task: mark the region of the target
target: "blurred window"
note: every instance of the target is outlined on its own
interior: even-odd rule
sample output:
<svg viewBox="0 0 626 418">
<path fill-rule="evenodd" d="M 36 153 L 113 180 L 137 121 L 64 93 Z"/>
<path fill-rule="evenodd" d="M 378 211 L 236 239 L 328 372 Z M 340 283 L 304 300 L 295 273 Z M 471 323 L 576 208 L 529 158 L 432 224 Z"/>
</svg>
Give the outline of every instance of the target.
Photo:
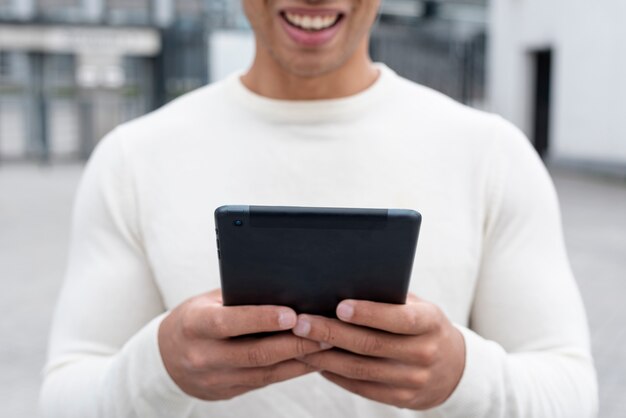
<svg viewBox="0 0 626 418">
<path fill-rule="evenodd" d="M 61 54 L 50 54 L 45 56 L 44 63 L 44 77 L 45 89 L 54 96 L 72 96 L 76 93 L 75 72 L 75 58 L 73 55 Z"/>
<path fill-rule="evenodd" d="M 14 4 L 13 0 L 0 0 L 0 19 L 2 18 L 6 18 L 11 17 L 14 13 Z"/>
<path fill-rule="evenodd" d="M 145 80 L 145 68 L 143 68 L 143 62 L 145 59 L 138 57 L 126 56 L 123 60 L 123 65 L 125 77 L 126 86 L 130 86 L 134 87 L 140 85 L 143 80 Z"/>
<path fill-rule="evenodd" d="M 202 0 L 178 0 L 175 2 L 176 8 L 176 13 L 181 16 L 188 16 L 197 17 L 205 12 L 206 8 L 206 3 Z"/>
<path fill-rule="evenodd" d="M 189 29 L 205 25 L 207 17 L 207 3 L 202 0 L 179 0 L 174 2 L 175 6 L 176 25 L 180 28 L 187 28 Z"/>
<path fill-rule="evenodd" d="M 479 107 L 484 107 L 485 91 L 485 63 L 487 8 L 484 0 L 450 0 L 442 1 L 426 0 L 419 2 L 408 0 L 387 0 L 384 4 L 379 22 L 373 30 L 370 46 L 371 55 L 375 60 L 384 62 L 404 77 L 438 90 L 464 103 Z"/>
<path fill-rule="evenodd" d="M 203 28 L 199 26 L 180 24 L 185 22 L 181 22 L 176 26 L 165 32 L 164 41 L 164 53 L 170 58 L 164 61 L 164 71 L 166 79 L 165 91 L 168 101 L 200 86 L 206 82 L 208 71 L 207 66 L 208 60 L 206 42 L 206 36 Z"/>
<path fill-rule="evenodd" d="M 10 57 L 9 53 L 4 51 L 0 51 L 0 83 L 4 83 L 8 81 L 11 77 L 11 66 Z"/>
<path fill-rule="evenodd" d="M 24 52 L 10 51 L 0 51 L 0 99 L 9 95 L 22 93 L 27 89 L 29 73 L 28 68 L 28 54 Z"/>
<path fill-rule="evenodd" d="M 38 12 L 43 18 L 62 21 L 76 21 L 80 20 L 84 17 L 83 0 L 40 0 L 37 2 L 38 6 Z"/>
<path fill-rule="evenodd" d="M 154 75 L 152 66 L 150 60 L 144 57 L 134 57 L 128 56 L 123 59 L 122 65 L 124 69 L 125 79 L 125 85 L 120 89 L 120 94 L 126 106 L 124 120 L 139 116 L 149 109 L 153 100 Z"/>
<path fill-rule="evenodd" d="M 152 4 L 151 0 L 107 0 L 107 6 L 109 9 L 109 16 L 111 23 L 118 24 L 148 24 L 151 22 L 152 8 Z"/>
<path fill-rule="evenodd" d="M 240 1 L 224 0 L 208 0 L 206 3 L 206 14 L 205 16 L 207 24 L 214 29 L 244 29 L 249 28 L 248 22 L 243 12 L 241 3 Z"/>
</svg>

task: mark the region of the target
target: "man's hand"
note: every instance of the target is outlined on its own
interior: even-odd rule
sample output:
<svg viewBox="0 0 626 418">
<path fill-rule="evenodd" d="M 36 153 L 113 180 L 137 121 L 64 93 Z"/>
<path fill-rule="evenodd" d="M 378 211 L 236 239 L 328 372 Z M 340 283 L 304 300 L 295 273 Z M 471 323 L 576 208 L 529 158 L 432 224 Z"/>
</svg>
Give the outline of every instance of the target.
<svg viewBox="0 0 626 418">
<path fill-rule="evenodd" d="M 161 323 L 158 337 L 161 356 L 168 372 L 177 385 L 187 394 L 203 400 L 226 400 L 258 388 L 304 375 L 318 369 L 294 358 L 322 351 L 325 345 L 287 333 L 261 338 L 256 337 L 237 339 L 230 338 L 250 334 L 289 330 L 295 326 L 297 317 L 294 311 L 287 307 L 264 306 L 224 307 L 221 300 L 221 292 L 217 290 L 207 294 L 193 298 L 174 309 Z"/>
<path fill-rule="evenodd" d="M 465 345 L 463 336 L 450 322 L 438 307 L 410 295 L 406 305 L 393 305 L 362 301 L 347 300 L 338 305 L 337 314 L 340 320 L 300 314 L 297 325 L 293 330 L 294 334 L 318 342 L 329 344 L 343 350 L 333 350 L 306 355 L 298 360 L 322 371 L 324 377 L 347 390 L 373 400 L 403 408 L 422 410 L 440 405 L 451 395 L 461 378 L 465 364 Z"/>
</svg>

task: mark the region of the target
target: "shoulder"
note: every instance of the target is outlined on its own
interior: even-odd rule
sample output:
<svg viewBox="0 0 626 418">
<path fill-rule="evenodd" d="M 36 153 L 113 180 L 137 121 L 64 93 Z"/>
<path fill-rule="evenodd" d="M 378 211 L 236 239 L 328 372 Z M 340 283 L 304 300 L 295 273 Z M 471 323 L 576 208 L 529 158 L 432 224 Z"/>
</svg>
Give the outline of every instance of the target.
<svg viewBox="0 0 626 418">
<path fill-rule="evenodd" d="M 496 136 L 517 136 L 516 128 L 497 115 L 488 111 L 477 109 L 464 104 L 436 90 L 394 74 L 393 80 L 390 84 L 388 99 L 390 114 L 399 123 L 403 123 L 413 126 L 414 131 L 420 134 L 426 133 L 438 142 L 437 146 L 442 146 L 449 142 L 450 146 L 471 147 L 491 147 Z"/>
<path fill-rule="evenodd" d="M 225 80 L 199 88 L 179 97 L 158 109 L 138 118 L 125 123 L 119 126 L 102 141 L 122 141 L 124 148 L 133 153 L 139 153 L 149 150 L 155 150 L 164 148 L 179 147 L 186 138 L 193 137 L 201 131 L 204 126 L 211 124 L 211 120 L 219 120 L 219 114 L 224 102 L 225 90 L 224 86 Z"/>
<path fill-rule="evenodd" d="M 475 122 L 488 119 L 492 114 L 466 105 L 461 103 L 447 95 L 432 88 L 405 78 L 394 73 L 392 74 L 392 89 L 394 100 L 407 106 L 407 109 L 420 110 L 425 110 L 431 117 L 452 118 L 456 120 L 467 120 Z"/>
<path fill-rule="evenodd" d="M 206 114 L 203 110 L 215 106 L 215 102 L 219 100 L 220 95 L 223 94 L 223 88 L 224 82 L 218 82 L 194 90 L 178 97 L 161 107 L 138 118 L 121 125 L 121 128 L 126 131 L 146 131 L 162 129 L 172 129 L 169 127 L 178 127 L 181 123 L 185 123 L 191 118 Z"/>
</svg>

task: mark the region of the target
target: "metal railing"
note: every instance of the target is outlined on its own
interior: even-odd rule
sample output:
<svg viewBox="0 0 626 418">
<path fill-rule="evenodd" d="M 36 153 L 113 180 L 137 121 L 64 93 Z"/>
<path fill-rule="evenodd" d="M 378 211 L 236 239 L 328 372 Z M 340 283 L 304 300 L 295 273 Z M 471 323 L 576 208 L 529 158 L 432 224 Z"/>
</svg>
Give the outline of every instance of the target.
<svg viewBox="0 0 626 418">
<path fill-rule="evenodd" d="M 15 160 L 35 160 L 44 162 L 66 160 L 78 160 L 87 158 L 99 140 L 117 125 L 140 116 L 150 110 L 147 98 L 143 96 L 133 97 L 125 97 L 109 92 L 92 92 L 88 96 L 72 98 L 46 97 L 43 101 L 30 102 L 27 97 L 0 97 L 0 161 Z M 33 110 L 33 104 L 40 107 Z"/>
<path fill-rule="evenodd" d="M 481 107 L 484 100 L 485 92 L 485 60 L 486 38 L 484 30 L 478 27 L 462 32 L 457 32 L 458 26 L 449 22 L 433 22 L 420 25 L 394 25 L 381 23 L 373 32 L 370 47 L 372 56 L 375 60 L 384 62 L 404 77 L 435 89 L 463 103 Z"/>
</svg>

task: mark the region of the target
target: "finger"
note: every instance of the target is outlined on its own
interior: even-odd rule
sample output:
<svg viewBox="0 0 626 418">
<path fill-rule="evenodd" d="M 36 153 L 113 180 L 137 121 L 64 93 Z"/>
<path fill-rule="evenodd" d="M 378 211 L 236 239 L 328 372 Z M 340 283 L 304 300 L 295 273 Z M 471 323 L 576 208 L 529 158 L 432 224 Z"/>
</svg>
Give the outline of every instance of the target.
<svg viewBox="0 0 626 418">
<path fill-rule="evenodd" d="M 189 393 L 194 397 L 208 401 L 228 400 L 248 392 L 276 383 L 296 378 L 316 371 L 318 371 L 310 366 L 295 360 L 292 360 L 268 367 L 252 369 L 240 369 L 228 370 L 224 369 L 222 373 L 210 372 L 203 384 Z M 212 389 L 207 391 L 207 387 Z"/>
<path fill-rule="evenodd" d="M 414 408 L 417 401 L 417 395 L 415 391 L 408 389 L 395 387 L 380 383 L 362 381 L 351 379 L 328 372 L 321 372 L 322 376 L 339 386 L 355 394 L 374 401 L 403 408 Z"/>
<path fill-rule="evenodd" d="M 414 355 L 411 351 L 415 346 L 414 342 L 410 340 L 412 337 L 397 335 L 353 325 L 334 319 L 310 315 L 299 315 L 297 324 L 292 331 L 295 335 L 317 341 L 355 353 L 368 356 L 402 360 L 409 362 L 413 360 Z"/>
<path fill-rule="evenodd" d="M 232 337 L 267 332 L 273 332 L 291 329 L 295 326 L 297 317 L 294 311 L 288 307 L 270 306 L 246 306 L 226 307 L 208 297 L 194 302 L 189 308 L 189 312 L 186 316 L 184 326 L 190 335 L 197 337 L 216 339 L 224 339 Z"/>
<path fill-rule="evenodd" d="M 246 369 L 238 369 L 232 373 L 230 379 L 238 385 L 254 389 L 289 380 L 319 371 L 312 366 L 296 360 L 289 360 L 272 366 Z"/>
<path fill-rule="evenodd" d="M 221 306 L 223 303 L 222 294 L 222 290 L 218 288 L 211 291 L 207 293 L 208 298 L 215 302 L 220 304 Z"/>
<path fill-rule="evenodd" d="M 345 322 L 381 330 L 397 334 L 412 335 L 419 335 L 429 332 L 439 324 L 441 319 L 441 312 L 435 305 L 419 300 L 414 297 L 408 300 L 407 304 L 402 305 L 379 303 L 368 301 L 346 300 L 339 304 L 336 311 L 338 318 Z"/>
<path fill-rule="evenodd" d="M 300 338 L 289 333 L 263 338 L 245 340 L 227 341 L 223 342 L 220 348 L 214 351 L 211 355 L 214 359 L 214 364 L 220 363 L 223 366 L 237 368 L 249 368 L 264 367 L 273 365 L 327 349 L 318 342 Z"/>
<path fill-rule="evenodd" d="M 297 359 L 316 369 L 327 371 L 347 378 L 365 381 L 375 382 L 408 388 L 412 388 L 417 389 L 423 387 L 428 376 L 426 372 L 422 369 L 387 360 L 361 356 L 335 350 L 316 353 Z"/>
</svg>

